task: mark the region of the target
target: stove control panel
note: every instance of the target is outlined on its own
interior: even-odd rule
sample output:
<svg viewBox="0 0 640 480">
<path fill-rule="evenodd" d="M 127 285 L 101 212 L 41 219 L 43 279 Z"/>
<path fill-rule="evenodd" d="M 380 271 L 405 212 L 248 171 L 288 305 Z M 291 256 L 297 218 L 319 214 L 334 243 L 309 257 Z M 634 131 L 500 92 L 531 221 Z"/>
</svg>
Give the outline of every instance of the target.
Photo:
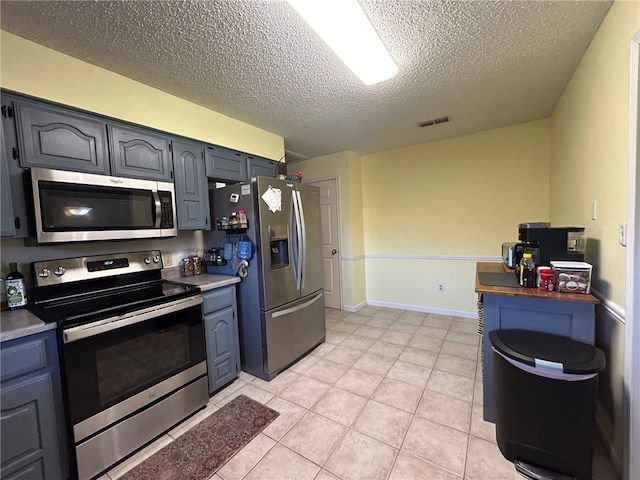
<svg viewBox="0 0 640 480">
<path fill-rule="evenodd" d="M 31 263 L 33 275 L 38 287 L 55 285 L 73 282 L 114 276 L 124 274 L 162 269 L 161 252 L 157 250 L 72 258 L 35 262 Z"/>
</svg>

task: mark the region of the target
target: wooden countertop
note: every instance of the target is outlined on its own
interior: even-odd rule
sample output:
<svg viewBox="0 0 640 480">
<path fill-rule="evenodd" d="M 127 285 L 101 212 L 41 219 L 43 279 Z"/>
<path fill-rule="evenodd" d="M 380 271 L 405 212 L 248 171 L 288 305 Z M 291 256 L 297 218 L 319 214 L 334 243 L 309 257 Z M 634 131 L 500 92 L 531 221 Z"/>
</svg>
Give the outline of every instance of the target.
<svg viewBox="0 0 640 480">
<path fill-rule="evenodd" d="M 590 303 L 596 304 L 600 302 L 596 297 L 590 294 L 582 294 L 558 292 L 547 292 L 543 291 L 538 288 L 510 287 L 482 285 L 479 281 L 478 272 L 509 273 L 513 274 L 513 270 L 509 269 L 502 262 L 476 262 L 476 269 L 475 292 L 482 294 L 494 294 L 499 295 L 522 296 L 534 298 L 573 302 Z"/>
</svg>

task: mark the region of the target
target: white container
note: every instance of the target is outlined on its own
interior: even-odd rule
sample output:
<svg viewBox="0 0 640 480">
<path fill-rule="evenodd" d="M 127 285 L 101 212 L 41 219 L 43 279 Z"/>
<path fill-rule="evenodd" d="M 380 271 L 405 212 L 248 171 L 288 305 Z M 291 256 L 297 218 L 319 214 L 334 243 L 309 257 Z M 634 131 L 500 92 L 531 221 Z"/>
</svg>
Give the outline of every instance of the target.
<svg viewBox="0 0 640 480">
<path fill-rule="evenodd" d="M 556 290 L 559 292 L 576 293 L 589 294 L 590 290 L 592 271 L 592 265 L 585 262 L 563 261 L 550 261 L 555 273 L 554 276 Z"/>
</svg>

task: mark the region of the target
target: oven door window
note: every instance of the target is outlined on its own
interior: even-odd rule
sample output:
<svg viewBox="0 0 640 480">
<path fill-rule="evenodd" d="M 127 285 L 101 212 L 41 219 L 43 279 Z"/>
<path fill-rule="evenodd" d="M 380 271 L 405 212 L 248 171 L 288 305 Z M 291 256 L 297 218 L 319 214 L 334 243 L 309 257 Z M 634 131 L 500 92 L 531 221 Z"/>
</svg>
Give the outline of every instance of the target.
<svg viewBox="0 0 640 480">
<path fill-rule="evenodd" d="M 44 181 L 38 182 L 40 201 L 42 227 L 45 232 L 81 231 L 102 230 L 128 230 L 150 228 L 154 227 L 155 205 L 152 192 L 148 190 L 99 186 L 70 184 Z"/>
<path fill-rule="evenodd" d="M 184 310 L 73 342 L 64 344 L 65 372 L 72 424 L 76 424 L 168 378 L 205 360 L 205 350 L 201 306 L 195 306 Z"/>
</svg>

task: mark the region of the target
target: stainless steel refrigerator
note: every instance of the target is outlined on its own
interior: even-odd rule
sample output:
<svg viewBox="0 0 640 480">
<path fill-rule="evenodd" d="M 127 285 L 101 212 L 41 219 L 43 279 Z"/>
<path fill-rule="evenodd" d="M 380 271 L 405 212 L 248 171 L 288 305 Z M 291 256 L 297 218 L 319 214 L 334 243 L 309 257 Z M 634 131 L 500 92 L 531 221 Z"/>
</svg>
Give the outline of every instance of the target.
<svg viewBox="0 0 640 480">
<path fill-rule="evenodd" d="M 222 247 L 227 240 L 236 245 L 233 257 L 226 266 L 208 268 L 208 272 L 244 276 L 238 287 L 239 328 L 242 370 L 268 381 L 325 340 L 324 289 L 321 236 L 319 188 L 313 186 L 266 177 L 256 177 L 247 182 L 216 189 L 210 191 L 213 216 L 221 224 L 210 232 L 205 232 L 205 247 Z M 255 247 L 255 251 L 246 268 L 238 257 L 237 243 L 247 235 Z M 233 213 L 238 217 L 241 209 L 247 216 L 246 228 L 241 225 L 229 225 Z"/>
</svg>

